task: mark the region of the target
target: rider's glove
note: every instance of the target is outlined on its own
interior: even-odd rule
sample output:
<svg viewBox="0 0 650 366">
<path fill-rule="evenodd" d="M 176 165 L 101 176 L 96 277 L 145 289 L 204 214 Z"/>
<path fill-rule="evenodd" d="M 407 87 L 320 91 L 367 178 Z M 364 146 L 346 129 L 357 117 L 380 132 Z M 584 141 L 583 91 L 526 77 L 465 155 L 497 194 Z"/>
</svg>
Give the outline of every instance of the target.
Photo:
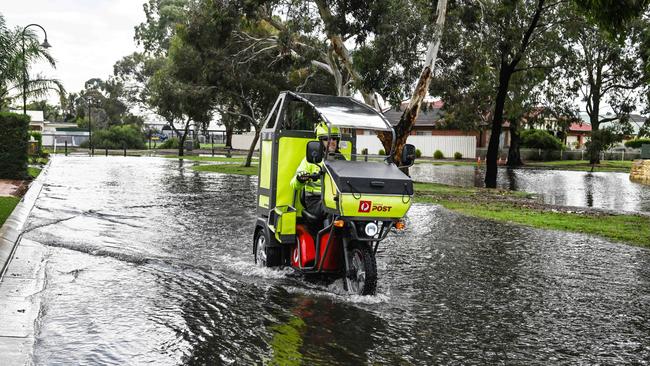
<svg viewBox="0 0 650 366">
<path fill-rule="evenodd" d="M 304 183 L 308 181 L 310 178 L 310 174 L 307 172 L 301 172 L 297 174 L 297 179 L 300 183 Z"/>
</svg>

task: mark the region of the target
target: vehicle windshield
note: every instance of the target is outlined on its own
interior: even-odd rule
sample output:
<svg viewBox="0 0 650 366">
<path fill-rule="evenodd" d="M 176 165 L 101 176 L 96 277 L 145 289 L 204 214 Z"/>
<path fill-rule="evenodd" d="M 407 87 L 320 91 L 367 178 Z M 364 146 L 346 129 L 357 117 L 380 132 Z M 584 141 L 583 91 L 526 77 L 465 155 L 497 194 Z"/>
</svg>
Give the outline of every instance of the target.
<svg viewBox="0 0 650 366">
<path fill-rule="evenodd" d="M 386 119 L 379 113 L 370 107 L 349 97 L 342 97 L 302 93 L 297 95 L 305 99 L 312 104 L 322 116 L 326 118 L 331 125 L 343 128 L 362 129 L 389 131 L 393 128 Z"/>
</svg>

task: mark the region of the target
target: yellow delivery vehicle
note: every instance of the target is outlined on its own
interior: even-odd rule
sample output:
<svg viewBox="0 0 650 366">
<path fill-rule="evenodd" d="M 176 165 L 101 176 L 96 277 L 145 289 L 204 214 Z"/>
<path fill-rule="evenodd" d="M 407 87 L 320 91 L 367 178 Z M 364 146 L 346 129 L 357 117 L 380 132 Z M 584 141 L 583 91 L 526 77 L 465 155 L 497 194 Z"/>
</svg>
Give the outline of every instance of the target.
<svg viewBox="0 0 650 366">
<path fill-rule="evenodd" d="M 291 267 L 307 276 L 316 276 L 328 280 L 343 279 L 347 291 L 361 295 L 375 295 L 378 275 L 375 257 L 379 243 L 393 230 L 404 228 L 403 218 L 411 207 L 414 183 L 398 168 L 413 165 L 415 150 L 412 145 L 404 146 L 400 162 L 393 161 L 392 154 L 375 159 L 356 154 L 355 131 L 382 131 L 395 134 L 392 126 L 382 115 L 372 108 L 352 98 L 289 92 L 282 92 L 277 100 L 262 129 L 257 202 L 257 219 L 254 231 L 253 250 L 256 263 L 269 267 Z"/>
</svg>

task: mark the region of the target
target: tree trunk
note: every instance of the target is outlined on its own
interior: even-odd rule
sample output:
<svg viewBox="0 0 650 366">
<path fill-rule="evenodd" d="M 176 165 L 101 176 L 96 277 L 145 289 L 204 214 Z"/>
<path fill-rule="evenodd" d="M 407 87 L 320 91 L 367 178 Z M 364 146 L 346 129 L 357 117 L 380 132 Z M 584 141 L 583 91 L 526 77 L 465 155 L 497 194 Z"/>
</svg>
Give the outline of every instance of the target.
<svg viewBox="0 0 650 366">
<path fill-rule="evenodd" d="M 232 146 L 232 137 L 234 130 L 234 128 L 230 126 L 227 126 L 226 129 L 225 142 L 225 146 L 231 148 Z"/>
<path fill-rule="evenodd" d="M 190 119 L 188 119 L 185 124 L 185 126 L 182 134 L 179 141 L 179 150 L 178 155 L 180 156 L 184 156 L 184 146 L 188 133 L 189 133 Z"/>
<path fill-rule="evenodd" d="M 593 141 L 595 133 L 597 133 L 599 129 L 599 121 L 598 110 L 600 102 L 599 98 L 598 100 L 594 100 L 594 111 L 590 116 L 590 121 L 592 129 L 591 134 L 592 132 L 592 143 L 594 143 Z M 590 148 L 590 163 L 592 166 L 592 172 L 593 170 L 593 165 L 600 164 L 600 158 L 601 148 Z M 595 143 L 600 144 L 600 141 Z"/>
<path fill-rule="evenodd" d="M 495 108 L 491 132 L 486 159 L 486 169 L 485 184 L 487 188 L 496 188 L 497 184 L 497 172 L 498 170 L 497 163 L 499 148 L 500 137 L 502 129 L 503 119 L 503 113 L 510 79 L 514 68 L 502 61 L 501 66 L 499 80 L 499 85 L 495 104 Z"/>
<path fill-rule="evenodd" d="M 249 167 L 251 166 L 252 156 L 258 142 L 261 130 L 261 127 L 255 126 L 255 135 L 248 152 L 244 166 L 245 167 Z"/>
<path fill-rule="evenodd" d="M 395 150 L 392 155 L 393 162 L 400 162 L 401 153 L 407 139 L 415 124 L 422 101 L 427 95 L 441 40 L 446 14 L 447 0 L 438 0 L 437 11 L 436 28 L 432 40 L 428 46 L 425 64 L 407 107 L 401 117 L 399 122 L 395 128 L 396 141 L 395 142 Z M 386 152 L 391 151 L 392 143 L 392 134 L 387 132 L 379 132 L 378 136 L 383 145 Z"/>
<path fill-rule="evenodd" d="M 510 130 L 511 137 L 511 141 L 508 154 L 507 165 L 508 167 L 513 168 L 519 167 L 523 165 L 520 152 L 521 140 L 517 124 L 511 121 Z"/>
</svg>

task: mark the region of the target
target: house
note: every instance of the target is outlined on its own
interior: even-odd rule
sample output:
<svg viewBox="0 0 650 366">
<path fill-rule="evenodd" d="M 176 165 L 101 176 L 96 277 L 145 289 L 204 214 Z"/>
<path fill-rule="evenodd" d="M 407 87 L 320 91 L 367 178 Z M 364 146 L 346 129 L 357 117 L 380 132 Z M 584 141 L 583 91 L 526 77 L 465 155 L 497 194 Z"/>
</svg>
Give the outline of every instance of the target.
<svg viewBox="0 0 650 366">
<path fill-rule="evenodd" d="M 32 131 L 43 131 L 45 122 L 44 115 L 43 111 L 26 110 L 26 114 L 30 117 L 29 130 Z M 9 112 L 23 115 L 23 110 L 13 109 Z"/>
<path fill-rule="evenodd" d="M 483 131 L 465 131 L 458 129 L 444 129 L 444 112 L 442 109 L 445 103 L 437 99 L 423 102 L 414 127 L 410 134 L 416 136 L 472 136 L 476 137 L 477 147 L 482 147 L 481 142 L 485 140 Z M 403 101 L 399 107 L 392 107 L 385 109 L 382 113 L 390 123 L 394 126 L 398 124 L 403 112 L 408 105 L 409 101 Z M 371 134 L 373 131 L 365 131 L 361 134 Z"/>
<path fill-rule="evenodd" d="M 42 140 L 43 146 L 53 147 L 61 147 L 67 144 L 68 147 L 78 147 L 82 143 L 88 140 L 90 134 L 88 130 L 86 129 L 79 128 L 76 123 L 68 123 L 46 122 L 42 134 Z"/>
</svg>

